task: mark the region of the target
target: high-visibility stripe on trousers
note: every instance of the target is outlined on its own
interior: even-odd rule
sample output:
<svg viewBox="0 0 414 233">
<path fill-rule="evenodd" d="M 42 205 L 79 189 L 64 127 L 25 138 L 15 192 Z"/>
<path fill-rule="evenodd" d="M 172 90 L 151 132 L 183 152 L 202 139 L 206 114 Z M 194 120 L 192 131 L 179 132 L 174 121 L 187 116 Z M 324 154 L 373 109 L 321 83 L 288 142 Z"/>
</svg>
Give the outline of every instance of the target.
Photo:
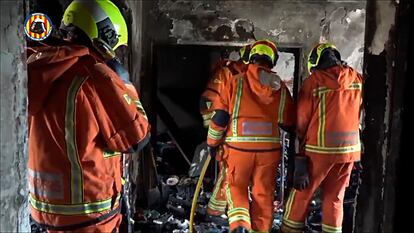
<svg viewBox="0 0 414 233">
<path fill-rule="evenodd" d="M 280 158 L 280 151 L 262 152 L 248 152 L 229 148 L 227 163 L 228 167 L 226 171 L 227 183 L 226 187 L 228 204 L 228 218 L 231 231 L 239 226 L 242 226 L 250 230 L 257 232 L 267 232 L 270 230 L 273 218 L 273 205 L 275 185 L 276 168 Z M 252 202 L 249 203 L 248 187 L 252 185 Z"/>
<path fill-rule="evenodd" d="M 210 215 L 217 216 L 221 216 L 219 215 L 225 214 L 225 212 L 227 204 L 226 192 L 225 188 L 226 182 L 226 174 L 225 170 L 227 166 L 226 167 L 226 163 L 224 160 L 219 162 L 219 173 L 218 178 L 213 190 L 212 195 L 209 201 L 207 211 Z"/>
<path fill-rule="evenodd" d="M 286 207 L 282 225 L 282 231 L 285 233 L 301 233 L 307 216 L 309 211 L 308 207 L 314 193 L 318 187 L 321 187 L 322 195 L 322 231 L 325 233 L 342 233 L 343 209 L 343 202 L 345 190 L 349 183 L 351 173 L 353 166 L 353 162 L 349 163 L 333 163 L 311 157 L 309 166 L 310 178 L 310 183 L 306 190 L 300 191 L 293 189 L 292 190 L 286 203 Z"/>
</svg>

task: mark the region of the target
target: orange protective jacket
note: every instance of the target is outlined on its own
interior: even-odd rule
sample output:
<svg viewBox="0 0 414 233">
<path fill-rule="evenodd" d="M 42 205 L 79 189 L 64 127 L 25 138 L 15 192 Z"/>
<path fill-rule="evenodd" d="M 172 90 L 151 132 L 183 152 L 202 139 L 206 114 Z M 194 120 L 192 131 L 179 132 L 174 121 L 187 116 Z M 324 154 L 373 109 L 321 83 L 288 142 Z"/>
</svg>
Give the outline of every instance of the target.
<svg viewBox="0 0 414 233">
<path fill-rule="evenodd" d="M 324 70 L 318 70 L 312 73 L 309 78 L 305 80 L 299 94 L 297 113 L 297 130 L 298 136 L 301 140 L 306 154 L 311 156 L 315 156 L 335 162 L 350 162 L 359 160 L 361 147 L 359 134 L 360 112 L 362 97 L 362 88 L 363 80 L 360 74 L 348 66 L 337 66 Z"/>
<path fill-rule="evenodd" d="M 226 84 L 222 92 L 218 101 L 213 106 L 214 110 L 221 110 L 229 113 L 230 119 L 226 127 L 221 127 L 213 121 L 210 124 L 207 142 L 209 146 L 217 146 L 224 141 L 228 145 L 233 148 L 244 150 L 260 151 L 275 150 L 280 148 L 279 125 L 288 126 L 293 126 L 295 121 L 295 110 L 292 98 L 286 86 L 281 82 L 281 89 L 275 90 L 268 86 L 265 86 L 260 83 L 258 72 L 261 67 L 251 64 L 249 64 L 246 73 L 237 75 Z"/>
<path fill-rule="evenodd" d="M 212 107 L 219 98 L 221 92 L 222 92 L 225 85 L 232 77 L 238 74 L 246 71 L 247 65 L 240 61 L 232 61 L 225 60 L 218 62 L 215 66 L 213 70 L 213 76 L 209 81 L 206 88 L 201 97 L 202 102 L 200 108 L 200 112 L 203 118 L 204 124 L 207 128 L 209 125 L 213 111 Z"/>
<path fill-rule="evenodd" d="M 29 128 L 29 160 L 28 165 L 31 212 L 33 219 L 38 223 L 57 227 L 83 223 L 97 218 L 119 206 L 119 199 L 122 187 L 121 180 L 121 152 L 128 152 L 133 147 L 148 137 L 150 128 L 144 112 L 139 101 L 137 94 L 129 90 L 115 73 L 90 52 L 87 47 L 71 45 L 63 46 L 45 46 L 30 49 L 28 62 Z"/>
</svg>

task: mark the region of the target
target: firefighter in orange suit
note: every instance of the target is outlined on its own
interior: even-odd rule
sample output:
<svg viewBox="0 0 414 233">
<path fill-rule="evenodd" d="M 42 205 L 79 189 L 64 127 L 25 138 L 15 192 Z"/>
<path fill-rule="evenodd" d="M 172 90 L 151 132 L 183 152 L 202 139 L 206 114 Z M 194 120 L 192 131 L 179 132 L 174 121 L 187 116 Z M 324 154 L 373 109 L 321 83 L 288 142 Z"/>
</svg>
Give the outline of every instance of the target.
<svg viewBox="0 0 414 233">
<path fill-rule="evenodd" d="M 201 101 L 201 111 L 205 126 L 208 127 L 213 113 L 212 107 L 215 101 L 219 100 L 219 95 L 222 91 L 226 83 L 233 77 L 238 74 L 245 72 L 247 68 L 249 52 L 250 52 L 250 45 L 246 45 L 241 48 L 239 52 L 240 59 L 237 61 L 225 61 L 225 64 L 217 64 L 215 70 L 213 78 L 208 83 L 206 91 L 203 93 Z M 219 163 L 219 171 L 218 178 L 214 187 L 211 198 L 210 198 L 207 209 L 207 213 L 211 216 L 220 216 L 225 213 L 227 203 L 225 187 L 225 174 L 223 170 L 226 166 L 224 159 L 226 152 L 226 148 L 221 146 L 219 154 L 216 159 Z"/>
<path fill-rule="evenodd" d="M 360 109 L 362 98 L 362 84 L 363 80 L 360 74 L 342 62 L 339 52 L 334 45 L 327 43 L 320 43 L 309 53 L 308 66 L 311 75 L 304 82 L 299 95 L 297 111 L 297 133 L 300 147 L 295 159 L 294 186 L 287 201 L 285 213 L 283 218 L 282 229 L 283 233 L 294 232 L 302 232 L 308 211 L 309 204 L 316 189 L 321 187 L 323 197 L 322 202 L 322 231 L 328 233 L 340 233 L 343 217 L 343 200 L 345 190 L 349 183 L 350 175 L 355 162 L 360 160 L 360 152 L 361 148 L 359 135 Z"/>
<path fill-rule="evenodd" d="M 276 169 L 280 156 L 280 150 L 279 125 L 293 125 L 295 118 L 293 102 L 288 90 L 277 75 L 271 72 L 271 68 L 277 63 L 277 50 L 275 44 L 266 40 L 253 43 L 249 57 L 250 63 L 245 73 L 237 75 L 227 83 L 222 92 L 219 100 L 214 105 L 214 113 L 209 127 L 207 143 L 210 154 L 214 156 L 220 143 L 224 143 L 228 151 L 226 162 L 226 190 L 228 205 L 228 218 L 231 232 L 247 232 L 252 230 L 258 232 L 268 232 L 271 227 L 273 216 L 273 204 L 275 185 Z M 248 188 L 251 184 L 252 188 L 252 203 L 249 203 L 249 197 Z"/>
<path fill-rule="evenodd" d="M 240 59 L 237 61 L 226 60 L 221 59 L 213 68 L 212 72 L 213 74 L 212 78 L 208 81 L 207 86 L 205 90 L 202 94 L 200 101 L 200 112 L 203 118 L 203 123 L 206 128 L 208 128 L 213 112 L 212 107 L 213 103 L 219 98 L 220 94 L 224 87 L 226 82 L 232 77 L 247 70 L 248 58 L 250 50 L 250 45 L 246 45 L 241 48 L 239 52 Z"/>
<path fill-rule="evenodd" d="M 138 150 L 148 142 L 150 128 L 136 91 L 132 86 L 127 87 L 117 74 L 104 63 L 119 46 L 126 45 L 128 36 L 126 23 L 117 7 L 110 0 L 84 1 L 75 0 L 69 5 L 64 14 L 61 29 L 67 40 L 54 45 L 39 45 L 28 50 L 29 144 L 28 176 L 30 193 L 31 217 L 37 225 L 51 232 L 117 232 L 121 221 L 120 206 L 120 196 L 122 188 L 121 173 L 121 154 Z"/>
</svg>

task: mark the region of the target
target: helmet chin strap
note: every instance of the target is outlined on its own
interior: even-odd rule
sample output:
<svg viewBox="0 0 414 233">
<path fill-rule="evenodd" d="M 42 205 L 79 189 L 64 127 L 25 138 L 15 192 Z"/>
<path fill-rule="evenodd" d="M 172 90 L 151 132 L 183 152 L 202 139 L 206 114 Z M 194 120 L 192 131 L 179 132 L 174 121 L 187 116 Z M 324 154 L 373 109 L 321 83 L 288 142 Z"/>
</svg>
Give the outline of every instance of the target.
<svg viewBox="0 0 414 233">
<path fill-rule="evenodd" d="M 115 58 L 116 56 L 115 51 L 105 42 L 102 39 L 96 38 L 94 39 L 93 39 L 92 43 L 95 49 L 102 55 L 105 60 L 109 60 Z"/>
</svg>

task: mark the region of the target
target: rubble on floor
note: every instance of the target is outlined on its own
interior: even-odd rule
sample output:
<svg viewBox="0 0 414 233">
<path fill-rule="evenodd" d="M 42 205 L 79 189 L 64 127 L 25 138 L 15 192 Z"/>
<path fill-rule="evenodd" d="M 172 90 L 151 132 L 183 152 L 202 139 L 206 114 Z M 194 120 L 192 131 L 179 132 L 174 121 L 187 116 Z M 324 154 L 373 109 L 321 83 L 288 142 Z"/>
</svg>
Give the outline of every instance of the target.
<svg viewBox="0 0 414 233">
<path fill-rule="evenodd" d="M 138 210 L 135 216 L 135 232 L 150 233 L 172 232 L 173 233 L 184 233 L 189 232 L 189 220 L 192 200 L 198 179 L 199 171 L 205 160 L 204 155 L 194 156 L 193 161 L 187 173 L 175 174 L 171 174 L 171 171 L 178 171 L 172 160 L 168 160 L 168 156 L 163 156 L 161 152 L 156 159 L 159 169 L 159 178 L 162 196 L 164 197 L 160 206 L 156 208 L 144 210 Z M 225 215 L 221 217 L 212 217 L 207 215 L 207 206 L 214 184 L 215 177 L 214 164 L 210 165 L 210 174 L 205 177 L 200 195 L 198 201 L 198 206 L 196 210 L 194 230 L 201 233 L 207 232 L 218 233 L 229 231 L 227 218 Z M 285 171 L 285 177 L 287 177 L 287 167 L 288 156 L 285 155 L 284 162 L 284 166 L 279 166 L 277 173 L 276 186 L 277 199 L 274 204 L 274 221 L 270 232 L 275 233 L 279 232 L 282 222 L 284 208 L 278 203 L 285 201 L 288 197 L 287 178 L 281 179 L 281 170 Z M 321 221 L 322 217 L 321 210 L 321 194 L 317 193 L 309 208 L 310 212 L 305 224 L 307 228 L 304 233 L 314 233 L 321 232 Z M 355 183 L 359 179 L 351 179 L 351 184 L 352 190 L 356 189 Z M 344 198 L 351 200 L 354 195 L 348 195 Z M 170 144 L 165 144 L 169 146 L 167 151 L 173 149 Z M 280 195 L 282 188 L 284 194 Z M 285 199 L 280 201 L 281 196 Z"/>
</svg>

